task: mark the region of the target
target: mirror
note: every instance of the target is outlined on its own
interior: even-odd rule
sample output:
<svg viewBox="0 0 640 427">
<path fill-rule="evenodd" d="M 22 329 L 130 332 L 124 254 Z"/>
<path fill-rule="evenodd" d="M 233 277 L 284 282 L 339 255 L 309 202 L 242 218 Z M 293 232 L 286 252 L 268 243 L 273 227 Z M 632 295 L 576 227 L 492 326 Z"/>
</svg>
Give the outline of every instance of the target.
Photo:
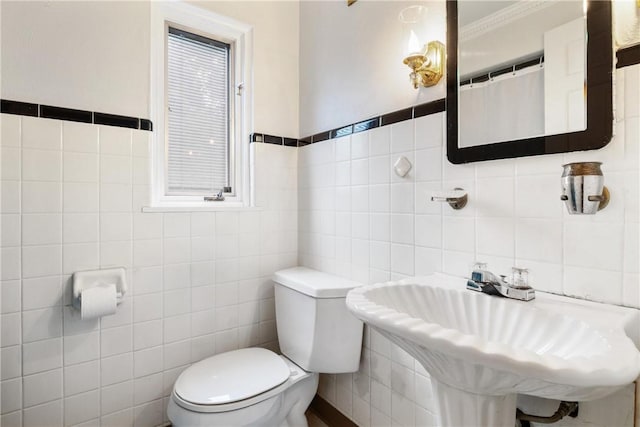
<svg viewBox="0 0 640 427">
<path fill-rule="evenodd" d="M 613 123 L 612 100 L 612 63 L 611 1 L 562 0 L 554 1 L 503 1 L 467 0 L 447 1 L 447 156 L 452 163 L 459 163 L 593 149 L 604 147 L 611 140 Z"/>
</svg>

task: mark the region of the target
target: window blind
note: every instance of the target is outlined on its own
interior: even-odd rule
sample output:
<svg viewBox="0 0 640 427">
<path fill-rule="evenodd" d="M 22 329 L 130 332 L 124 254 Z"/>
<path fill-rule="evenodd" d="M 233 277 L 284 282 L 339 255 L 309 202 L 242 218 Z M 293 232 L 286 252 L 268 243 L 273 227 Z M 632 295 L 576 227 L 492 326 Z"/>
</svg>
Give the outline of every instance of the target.
<svg viewBox="0 0 640 427">
<path fill-rule="evenodd" d="M 168 105 L 167 186 L 168 194 L 199 195 L 210 195 L 229 185 L 229 70 L 230 45 L 170 27 L 167 46 L 167 93 Z"/>
</svg>

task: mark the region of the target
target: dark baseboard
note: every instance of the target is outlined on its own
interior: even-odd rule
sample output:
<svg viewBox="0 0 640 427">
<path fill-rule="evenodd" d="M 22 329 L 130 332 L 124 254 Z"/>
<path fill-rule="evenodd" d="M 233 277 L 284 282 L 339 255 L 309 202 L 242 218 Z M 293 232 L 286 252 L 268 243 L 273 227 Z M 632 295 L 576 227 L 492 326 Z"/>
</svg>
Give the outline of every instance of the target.
<svg viewBox="0 0 640 427">
<path fill-rule="evenodd" d="M 358 427 L 356 424 L 344 415 L 320 396 L 316 395 L 311 403 L 310 408 L 320 419 L 330 427 Z"/>
</svg>

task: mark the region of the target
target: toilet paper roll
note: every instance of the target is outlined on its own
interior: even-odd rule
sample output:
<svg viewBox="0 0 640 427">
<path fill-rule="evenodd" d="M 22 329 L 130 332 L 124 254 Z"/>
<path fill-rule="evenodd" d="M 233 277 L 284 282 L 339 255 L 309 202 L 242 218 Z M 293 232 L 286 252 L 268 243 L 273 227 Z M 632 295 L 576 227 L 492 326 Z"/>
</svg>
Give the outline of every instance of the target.
<svg viewBox="0 0 640 427">
<path fill-rule="evenodd" d="M 99 285 L 82 291 L 80 299 L 81 310 L 81 319 L 90 319 L 102 316 L 109 315 L 116 313 L 117 301 L 117 293 L 115 284 L 110 284 L 106 285 Z"/>
</svg>

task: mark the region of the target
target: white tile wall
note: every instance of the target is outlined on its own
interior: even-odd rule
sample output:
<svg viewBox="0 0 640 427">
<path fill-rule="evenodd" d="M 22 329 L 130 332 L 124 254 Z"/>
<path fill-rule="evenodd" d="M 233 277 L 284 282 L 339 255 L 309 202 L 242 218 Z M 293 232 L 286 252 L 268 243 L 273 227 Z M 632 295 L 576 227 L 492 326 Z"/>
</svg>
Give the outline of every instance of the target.
<svg viewBox="0 0 640 427">
<path fill-rule="evenodd" d="M 602 150 L 456 165 L 450 164 L 446 158 L 444 112 L 304 147 L 299 150 L 299 254 L 301 264 L 368 283 L 439 271 L 460 275 L 467 275 L 475 260 L 487 261 L 491 270 L 507 275 L 513 265 L 529 268 L 532 285 L 541 290 L 616 304 L 640 308 L 640 280 L 638 274 L 638 232 L 640 217 L 638 210 L 638 171 L 640 163 L 640 91 L 640 65 L 617 70 L 618 106 L 615 138 Z M 428 375 L 420 365 L 374 331 L 366 330 L 361 369 L 356 375 L 321 375 L 319 394 L 362 427 L 398 425 L 434 426 L 434 407 Z M 580 159 L 602 161 L 605 181 L 612 194 L 611 205 L 605 210 L 591 217 L 569 216 L 559 199 L 559 183 L 562 164 Z M 632 426 L 633 399 L 627 398 L 632 389 L 621 392 L 605 401 L 581 405 L 580 422 L 595 426 Z M 468 191 L 469 203 L 461 212 L 429 200 L 432 191 L 460 187 Z M 398 178 L 390 167 L 401 154 L 411 160 L 413 168 L 406 178 Z M 335 170 L 335 180 L 323 171 Z M 362 171 L 368 162 L 369 176 Z M 335 204 L 326 200 L 334 194 Z"/>
<path fill-rule="evenodd" d="M 2 140 L 2 230 L 0 248 L 2 254 L 1 309 L 1 353 L 2 425 L 7 427 L 92 425 L 115 426 L 156 426 L 166 422 L 166 399 L 178 374 L 191 363 L 218 352 L 253 345 L 277 347 L 272 284 L 269 278 L 275 270 L 297 264 L 297 150 L 265 144 L 251 145 L 260 208 L 241 212 L 142 213 L 140 208 L 148 203 L 150 132 L 2 114 L 1 118 Z M 125 266 L 131 287 L 116 315 L 93 321 L 80 321 L 77 311 L 70 307 L 70 275 L 76 270 Z"/>
</svg>

